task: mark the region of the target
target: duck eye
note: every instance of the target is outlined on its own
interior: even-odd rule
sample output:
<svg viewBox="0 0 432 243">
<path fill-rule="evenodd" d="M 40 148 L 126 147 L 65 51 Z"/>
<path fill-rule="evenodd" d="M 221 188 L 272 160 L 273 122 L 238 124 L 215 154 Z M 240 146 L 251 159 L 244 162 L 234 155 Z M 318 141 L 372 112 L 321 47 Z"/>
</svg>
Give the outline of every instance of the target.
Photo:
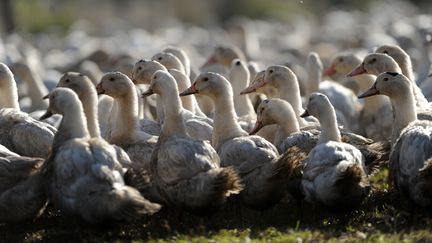
<svg viewBox="0 0 432 243">
<path fill-rule="evenodd" d="M 163 59 L 162 57 L 158 57 L 157 60 L 159 60 L 159 61 Z"/>
<path fill-rule="evenodd" d="M 153 79 L 157 79 L 158 76 L 156 74 L 153 78 Z"/>
<path fill-rule="evenodd" d="M 384 78 L 383 81 L 388 81 L 388 78 Z"/>
<path fill-rule="evenodd" d="M 114 81 L 114 77 L 110 77 L 109 79 L 110 81 Z"/>
<path fill-rule="evenodd" d="M 238 61 L 236 63 L 237 66 L 240 66 L 242 64 L 240 63 L 242 62 Z"/>
<path fill-rule="evenodd" d="M 209 79 L 210 78 L 207 77 L 203 78 L 203 81 L 208 81 Z"/>
<path fill-rule="evenodd" d="M 70 81 L 70 79 L 67 79 L 66 78 L 65 83 L 69 83 Z"/>
<path fill-rule="evenodd" d="M 273 73 L 274 72 L 271 68 L 271 70 L 269 70 L 269 73 Z"/>
<path fill-rule="evenodd" d="M 339 60 L 339 62 L 343 62 L 343 57 L 340 57 Z"/>
<path fill-rule="evenodd" d="M 382 52 L 385 54 L 388 54 L 388 51 L 386 50 Z"/>
<path fill-rule="evenodd" d="M 140 66 L 139 65 L 138 70 L 142 70 L 142 67 Z"/>
</svg>

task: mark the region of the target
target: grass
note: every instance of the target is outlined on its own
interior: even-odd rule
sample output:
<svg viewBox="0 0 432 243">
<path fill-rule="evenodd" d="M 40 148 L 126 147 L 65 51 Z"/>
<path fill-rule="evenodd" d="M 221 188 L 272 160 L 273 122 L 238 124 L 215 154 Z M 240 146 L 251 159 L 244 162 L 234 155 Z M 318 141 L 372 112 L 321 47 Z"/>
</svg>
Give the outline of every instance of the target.
<svg viewBox="0 0 432 243">
<path fill-rule="evenodd" d="M 384 169 L 372 177 L 373 187 L 370 195 L 360 207 L 352 212 L 344 213 L 331 212 L 322 208 L 315 208 L 305 203 L 301 207 L 291 199 L 287 198 L 273 208 L 261 212 L 231 204 L 214 215 L 199 217 L 166 209 L 156 214 L 128 224 L 120 224 L 106 228 L 97 228 L 86 225 L 79 221 L 61 215 L 50 207 L 43 216 L 34 221 L 15 225 L 0 225 L 0 239 L 5 242 L 35 242 L 39 241 L 50 242 L 125 242 L 140 242 L 144 241 L 157 242 L 307 242 L 334 241 L 353 242 L 357 241 L 376 242 L 407 242 L 432 241 L 432 233 L 429 228 L 432 222 L 431 212 L 425 209 L 413 208 L 408 202 L 389 187 L 387 180 L 388 170 Z"/>
</svg>

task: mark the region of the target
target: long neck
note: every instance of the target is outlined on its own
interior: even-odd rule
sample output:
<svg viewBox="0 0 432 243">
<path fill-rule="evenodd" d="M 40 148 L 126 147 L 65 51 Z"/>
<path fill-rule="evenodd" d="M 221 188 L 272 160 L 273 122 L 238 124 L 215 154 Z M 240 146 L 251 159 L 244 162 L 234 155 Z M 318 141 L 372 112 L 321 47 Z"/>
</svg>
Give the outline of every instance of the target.
<svg viewBox="0 0 432 243">
<path fill-rule="evenodd" d="M 11 80 L 11 81 L 8 86 L 2 89 L 0 89 L 1 91 L 1 95 L 0 99 L 1 105 L 0 103 L 1 108 L 14 108 L 18 110 L 20 110 L 19 104 L 18 101 L 18 96 L 17 87 L 15 81 L 16 80 Z"/>
<path fill-rule="evenodd" d="M 341 137 L 340 132 L 337 126 L 336 114 L 334 108 L 332 108 L 332 109 L 322 114 L 321 115 L 318 119 L 320 123 L 321 127 L 321 132 L 318 143 L 321 144 L 321 143 L 325 143 L 329 141 L 332 141 L 341 142 Z"/>
<path fill-rule="evenodd" d="M 409 56 L 404 56 L 400 58 L 398 58 L 398 63 L 400 68 L 402 72 L 412 83 L 413 87 L 413 91 L 414 97 L 416 101 L 416 107 L 419 108 L 429 107 L 429 104 L 427 100 L 421 90 L 416 83 L 414 77 L 412 65 Z"/>
<path fill-rule="evenodd" d="M 121 146 L 127 139 L 131 140 L 134 136 L 139 130 L 138 125 L 138 108 L 137 97 L 135 89 L 131 89 L 127 94 L 121 97 L 117 97 L 115 100 L 116 110 L 115 114 L 116 116 L 115 120 L 115 124 L 113 124 L 112 131 L 111 142 Z"/>
<path fill-rule="evenodd" d="M 233 98 L 231 93 L 225 93 L 214 97 L 215 108 L 214 121 L 214 126 L 212 136 L 212 144 L 217 150 L 226 140 L 246 135 L 248 134 L 243 130 L 241 128 L 237 121 L 237 117 L 234 109 Z"/>
<path fill-rule="evenodd" d="M 179 97 L 177 88 L 172 88 L 174 87 L 168 88 L 164 89 L 160 96 L 162 100 L 165 113 L 165 118 L 162 127 L 161 136 L 182 135 L 186 135 L 186 132 L 184 122 L 182 116 L 183 107 L 182 106 L 180 97 Z"/>
<path fill-rule="evenodd" d="M 407 78 L 413 82 L 415 82 L 414 77 L 412 65 L 411 61 L 409 57 L 410 56 L 405 56 L 400 59 L 400 63 L 398 63 L 400 67 L 402 72 Z"/>
<path fill-rule="evenodd" d="M 408 124 L 417 119 L 417 116 L 415 104 L 415 100 L 413 95 L 410 91 L 405 94 L 401 95 L 396 98 L 392 98 L 391 100 L 394 116 L 394 122 L 392 132 L 392 144 L 394 144 L 399 136 L 401 132 Z"/>
<path fill-rule="evenodd" d="M 38 74 L 32 71 L 27 75 L 27 83 L 29 87 L 28 91 L 30 97 L 32 101 L 32 109 L 35 110 L 45 109 L 49 106 L 47 101 L 41 98 L 45 95 L 49 93 L 48 89 L 44 86 L 43 82 Z"/>
<path fill-rule="evenodd" d="M 296 115 L 297 119 L 299 123 L 302 128 L 305 124 L 304 121 L 300 116 L 301 112 L 303 111 L 300 93 L 299 85 L 296 78 L 292 82 L 288 82 L 284 80 L 280 79 L 276 80 L 275 82 L 275 86 L 279 91 L 279 98 L 289 102 L 291 105 Z"/>
<path fill-rule="evenodd" d="M 85 115 L 86 115 L 88 128 L 91 137 L 100 137 L 100 131 L 98 118 L 97 105 L 98 99 L 97 101 L 97 96 L 95 93 L 91 92 L 87 94 L 86 94 L 81 97 L 80 98 L 82 102 Z"/>
<path fill-rule="evenodd" d="M 317 67 L 311 67 L 306 71 L 308 72 L 307 81 L 307 87 L 306 89 L 307 93 L 306 95 L 307 97 L 311 94 L 319 91 L 319 85 L 321 81 L 322 71 Z"/>
<path fill-rule="evenodd" d="M 54 138 L 53 144 L 53 148 L 58 147 L 66 141 L 76 138 L 88 138 L 90 137 L 89 133 L 87 129 L 87 124 L 83 110 L 80 104 L 76 102 L 76 104 L 69 106 L 67 112 L 64 113 L 61 123 L 57 132 Z"/>
<path fill-rule="evenodd" d="M 366 114 L 373 114 L 377 112 L 384 105 L 389 104 L 389 98 L 383 95 L 376 95 L 378 96 L 373 96 L 369 97 L 366 99 L 364 99 L 364 103 L 363 112 Z M 364 92 L 370 88 L 374 83 L 376 76 L 372 75 L 363 74 L 363 75 L 354 76 L 353 78 L 356 82 L 361 92 Z"/>
<path fill-rule="evenodd" d="M 294 112 L 291 110 L 283 108 L 279 109 L 277 114 L 274 114 L 273 118 L 275 122 L 279 125 L 279 130 L 278 128 L 277 134 L 275 138 L 275 144 L 280 144 L 281 140 L 291 135 L 292 133 L 301 131 L 300 130 L 299 124 L 298 122 Z"/>
</svg>

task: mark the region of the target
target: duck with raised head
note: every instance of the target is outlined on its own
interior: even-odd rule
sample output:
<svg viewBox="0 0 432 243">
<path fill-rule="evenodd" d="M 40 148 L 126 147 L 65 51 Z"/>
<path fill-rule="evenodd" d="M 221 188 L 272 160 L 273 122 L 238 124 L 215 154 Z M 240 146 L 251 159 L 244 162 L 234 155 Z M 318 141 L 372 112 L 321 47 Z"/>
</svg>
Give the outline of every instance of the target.
<svg viewBox="0 0 432 243">
<path fill-rule="evenodd" d="M 59 130 L 54 139 L 52 153 L 45 163 L 46 183 L 49 199 L 54 205 L 65 213 L 75 216 L 87 222 L 97 224 L 104 224 L 108 221 L 121 221 L 133 219 L 143 214 L 149 214 L 159 211 L 160 205 L 152 203 L 141 196 L 138 190 L 125 185 L 123 178 L 125 171 L 120 160 L 130 160 L 124 153 L 119 154 L 117 150 L 101 138 L 90 138 L 82 106 L 76 94 L 68 88 L 57 88 L 49 94 L 49 107 L 43 117 L 48 117 L 53 114 L 59 114 L 63 116 Z"/>
<path fill-rule="evenodd" d="M 237 116 L 234 109 L 233 94 L 232 87 L 225 77 L 219 74 L 210 72 L 206 72 L 199 75 L 191 87 L 181 93 L 180 96 L 198 93 L 210 97 L 213 101 L 215 105 L 214 126 L 212 137 L 212 145 L 218 153 L 221 159 L 221 167 L 233 166 L 242 178 L 245 188 L 239 195 L 243 203 L 252 207 L 262 209 L 273 205 L 279 201 L 284 195 L 285 190 L 284 185 L 287 175 L 287 166 L 283 163 L 277 163 L 277 159 L 279 155 L 275 146 L 261 137 L 257 136 L 249 136 L 248 133 L 241 128 L 237 120 Z"/>
<path fill-rule="evenodd" d="M 432 205 L 432 175 L 432 122 L 428 120 L 419 120 L 417 115 L 416 102 L 412 81 L 401 73 L 391 72 L 386 72 L 379 75 L 371 88 L 358 97 L 363 98 L 376 95 L 385 95 L 389 97 L 391 101 L 394 115 L 394 121 L 391 139 L 392 143 L 392 148 L 390 156 L 390 166 L 391 172 L 395 185 L 399 191 L 406 195 L 417 204 L 426 207 Z"/>
<path fill-rule="evenodd" d="M 368 194 L 370 189 L 370 185 L 364 160 L 362 153 L 355 147 L 349 144 L 342 142 L 341 135 L 336 122 L 336 114 L 334 109 L 328 98 L 324 95 L 319 93 L 313 93 L 310 97 L 306 110 L 302 115 L 302 117 L 313 115 L 319 120 L 321 127 L 321 132 L 319 137 L 317 146 L 310 152 L 304 166 L 301 184 L 302 191 L 305 196 L 305 200 L 312 203 L 320 203 L 335 208 L 350 208 L 359 205 Z"/>
<path fill-rule="evenodd" d="M 133 83 L 126 75 L 119 72 L 109 72 L 104 75 L 97 86 L 97 90 L 98 94 L 106 94 L 114 99 L 114 106 L 110 115 L 110 126 L 105 138 L 108 142 L 119 146 L 125 150 L 133 162 L 135 167 L 139 167 L 148 171 L 152 152 L 157 141 L 157 137 L 149 134 L 141 130 L 139 125 L 138 110 L 138 97 Z"/>
<path fill-rule="evenodd" d="M 219 157 L 213 147 L 207 142 L 189 137 L 186 131 L 184 113 L 178 93 L 178 89 L 174 77 L 166 71 L 156 71 L 153 76 L 149 88 L 143 95 L 159 94 L 163 102 L 165 113 L 165 119 L 162 126 L 162 130 L 158 140 L 158 144 L 153 152 L 151 167 L 152 177 L 154 181 L 154 186 L 158 188 L 151 191 L 158 192 L 153 197 L 157 199 L 157 202 L 179 209 L 187 210 L 192 213 L 201 214 L 208 214 L 220 208 L 225 202 L 228 196 L 232 194 L 238 194 L 242 188 L 239 177 L 233 168 L 221 168 Z"/>
<path fill-rule="evenodd" d="M 374 141 L 389 140 L 391 133 L 391 129 L 393 117 L 393 113 L 392 113 L 389 99 L 384 96 L 376 96 L 365 100 L 364 104 L 359 116 L 359 125 L 357 131 L 358 133 L 374 140 Z M 362 60 L 357 56 L 347 53 L 349 54 L 339 54 L 333 59 L 329 67 L 325 70 L 324 74 L 328 76 L 338 75 L 339 76 L 345 75 L 350 72 L 356 67 L 361 64 Z M 355 81 L 361 92 L 366 91 L 374 82 L 376 77 L 373 75 L 364 73 L 366 74 L 357 75 L 351 78 Z"/>
<path fill-rule="evenodd" d="M 402 73 L 402 69 L 394 59 L 390 56 L 386 54 L 380 53 L 373 53 L 366 56 L 363 60 L 363 62 L 350 72 L 347 76 L 355 77 L 354 76 L 366 73 L 376 75 L 378 75 L 384 72 L 393 72 Z M 419 115 L 425 113 L 421 110 L 430 110 L 431 108 L 427 100 L 422 93 L 418 86 L 410 79 L 409 79 L 413 84 L 413 90 Z M 428 120 L 432 120 L 431 116 Z"/>
</svg>

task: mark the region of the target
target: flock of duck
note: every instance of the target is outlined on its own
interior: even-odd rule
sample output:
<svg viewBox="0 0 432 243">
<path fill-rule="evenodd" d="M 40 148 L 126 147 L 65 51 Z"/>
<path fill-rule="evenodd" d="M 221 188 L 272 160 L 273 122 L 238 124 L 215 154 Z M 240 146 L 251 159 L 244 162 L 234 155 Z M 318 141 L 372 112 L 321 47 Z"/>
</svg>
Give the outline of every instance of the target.
<svg viewBox="0 0 432 243">
<path fill-rule="evenodd" d="M 178 46 L 168 46 L 148 59 L 137 60 L 134 65 L 123 65 L 120 71 L 101 73 L 97 64 L 89 61 L 82 62 L 79 73 L 66 70 L 56 84 L 44 83 L 30 62 L 0 63 L 0 222 L 16 222 L 30 220 L 41 215 L 48 204 L 68 215 L 96 224 L 114 221 L 129 221 L 146 214 L 154 214 L 163 206 L 200 215 L 214 213 L 228 203 L 236 203 L 259 210 L 272 207 L 288 194 L 298 200 L 333 208 L 355 209 L 368 196 L 371 186 L 370 176 L 389 162 L 391 177 L 397 190 L 419 206 L 428 207 L 432 204 L 432 112 L 431 106 L 415 79 L 410 57 L 399 45 L 381 45 L 363 58 L 348 52 L 337 54 L 325 70 L 318 54 L 311 51 L 304 66 L 307 77 L 300 79 L 292 69 L 283 65 L 270 65 L 262 70 L 237 47 L 225 45 L 216 46 L 198 73 L 193 71 L 189 54 Z M 22 98 L 21 85 L 24 81 L 28 86 L 28 97 Z M 321 80 L 327 76 L 335 80 Z"/>
</svg>

